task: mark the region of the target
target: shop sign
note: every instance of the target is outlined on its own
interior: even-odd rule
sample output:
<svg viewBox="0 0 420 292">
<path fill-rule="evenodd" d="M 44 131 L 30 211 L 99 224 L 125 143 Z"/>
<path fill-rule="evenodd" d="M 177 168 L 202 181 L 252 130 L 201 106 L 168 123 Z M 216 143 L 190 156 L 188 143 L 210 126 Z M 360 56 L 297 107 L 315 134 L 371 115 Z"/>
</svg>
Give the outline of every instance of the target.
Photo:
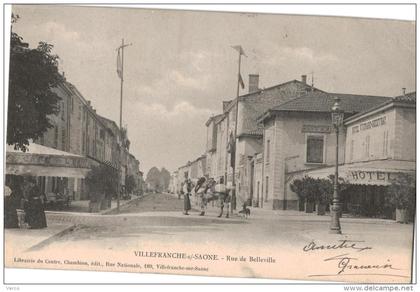
<svg viewBox="0 0 420 292">
<path fill-rule="evenodd" d="M 7 153 L 6 158 L 6 164 L 21 164 L 23 165 L 28 164 L 32 165 L 53 166 L 65 167 L 78 168 L 90 168 L 89 162 L 86 158 L 82 157 L 68 157 L 51 155 L 37 154 L 13 153 Z"/>
<path fill-rule="evenodd" d="M 358 125 L 352 127 L 352 132 L 353 134 L 357 133 L 361 131 L 369 130 L 369 129 L 382 126 L 386 124 L 386 116 L 382 116 L 382 117 L 377 118 L 361 123 Z"/>
<path fill-rule="evenodd" d="M 382 171 L 356 170 L 349 170 L 347 174 L 347 179 L 350 183 L 359 184 L 369 184 L 382 185 L 386 185 L 390 184 L 393 177 L 395 173 Z"/>
<path fill-rule="evenodd" d="M 303 125 L 302 129 L 302 133 L 331 133 L 331 126 L 327 125 Z"/>
</svg>

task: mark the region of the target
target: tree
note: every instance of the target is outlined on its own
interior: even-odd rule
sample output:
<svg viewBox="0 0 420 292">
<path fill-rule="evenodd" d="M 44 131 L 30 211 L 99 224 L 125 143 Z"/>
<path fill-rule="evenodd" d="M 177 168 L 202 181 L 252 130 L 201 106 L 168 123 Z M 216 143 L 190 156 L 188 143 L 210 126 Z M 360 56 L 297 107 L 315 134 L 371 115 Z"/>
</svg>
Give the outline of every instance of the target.
<svg viewBox="0 0 420 292">
<path fill-rule="evenodd" d="M 88 187 L 91 204 L 93 202 L 97 206 L 92 208 L 97 210 L 98 208 L 105 209 L 109 203 L 113 195 L 117 193 L 118 178 L 118 174 L 116 170 L 106 165 L 100 164 L 102 165 L 95 166 L 90 170 L 85 180 Z M 103 203 L 107 202 L 107 204 Z"/>
<path fill-rule="evenodd" d="M 404 173 L 399 173 L 396 177 L 391 180 L 391 185 L 387 188 L 386 201 L 393 207 L 399 209 L 404 209 L 408 210 L 413 215 L 415 210 L 416 188 L 416 178 L 414 174 Z"/>
<path fill-rule="evenodd" d="M 126 190 L 128 194 L 130 194 L 134 191 L 136 187 L 136 183 L 133 175 L 128 175 L 130 176 L 126 176 L 125 185 Z"/>
<path fill-rule="evenodd" d="M 160 172 L 158 168 L 156 167 L 152 167 L 147 174 L 146 178 L 146 182 L 150 185 L 151 189 L 157 191 L 161 190 L 161 185 Z"/>
<path fill-rule="evenodd" d="M 59 110 L 57 103 L 61 98 L 51 90 L 64 80 L 58 71 L 58 64 L 59 56 L 52 54 L 53 45 L 40 41 L 36 49 L 30 49 L 28 44 L 16 33 L 12 31 L 10 46 L 10 60 L 9 83 L 7 143 L 15 148 L 26 152 L 29 139 L 35 139 L 40 137 L 47 129 L 53 127 L 47 115 L 57 114 Z M 16 23 L 18 16 L 13 15 L 12 23 Z"/>
<path fill-rule="evenodd" d="M 171 176 L 170 172 L 164 168 L 162 168 L 160 172 L 160 177 L 161 185 L 164 191 L 168 190 L 170 182 Z"/>
</svg>

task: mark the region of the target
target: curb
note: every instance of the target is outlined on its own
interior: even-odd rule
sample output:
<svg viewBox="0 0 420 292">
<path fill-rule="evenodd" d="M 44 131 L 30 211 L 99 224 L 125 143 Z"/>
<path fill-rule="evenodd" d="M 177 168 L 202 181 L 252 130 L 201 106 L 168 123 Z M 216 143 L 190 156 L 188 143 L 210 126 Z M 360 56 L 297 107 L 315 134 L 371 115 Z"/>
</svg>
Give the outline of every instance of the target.
<svg viewBox="0 0 420 292">
<path fill-rule="evenodd" d="M 142 196 L 138 197 L 131 199 L 120 204 L 120 208 L 126 205 L 131 203 L 132 202 L 138 201 L 142 199 L 151 195 L 151 193 L 148 193 Z M 117 210 L 117 207 L 112 207 L 114 208 L 110 208 L 97 213 L 99 215 L 108 215 L 113 212 Z"/>
<path fill-rule="evenodd" d="M 25 252 L 29 252 L 38 250 L 48 245 L 53 242 L 60 237 L 61 237 L 66 234 L 71 232 L 75 229 L 77 225 L 75 224 L 72 225 L 64 229 L 42 241 L 36 244 L 25 250 Z"/>
</svg>

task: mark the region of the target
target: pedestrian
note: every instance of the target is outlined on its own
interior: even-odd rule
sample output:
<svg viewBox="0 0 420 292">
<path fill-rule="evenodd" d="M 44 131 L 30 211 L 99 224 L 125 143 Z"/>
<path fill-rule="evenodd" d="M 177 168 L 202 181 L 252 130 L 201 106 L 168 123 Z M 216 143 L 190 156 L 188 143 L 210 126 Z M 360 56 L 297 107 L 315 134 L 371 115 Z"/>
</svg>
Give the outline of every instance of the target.
<svg viewBox="0 0 420 292">
<path fill-rule="evenodd" d="M 184 193 L 183 190 L 184 186 L 184 182 L 181 182 L 180 187 L 178 194 L 178 199 L 181 199 L 181 195 L 185 194 Z"/>
<path fill-rule="evenodd" d="M 219 217 L 221 217 L 223 214 L 224 207 L 227 206 L 226 218 L 229 218 L 229 209 L 230 197 L 226 188 L 226 186 L 224 182 L 224 178 L 222 177 L 221 177 L 218 184 L 216 184 L 215 188 L 215 192 L 217 193 L 219 200 L 220 208 L 220 212 L 218 216 Z"/>
<path fill-rule="evenodd" d="M 4 196 L 4 228 L 19 228 L 19 224 L 17 212 L 17 208 L 19 207 L 19 202 L 20 201 L 16 200 L 17 196 L 10 187 L 6 186 L 5 185 Z"/>
<path fill-rule="evenodd" d="M 185 181 L 183 189 L 184 197 L 184 215 L 189 215 L 187 211 L 191 210 L 191 204 L 190 200 L 191 192 L 193 188 L 193 184 L 189 178 Z"/>
<path fill-rule="evenodd" d="M 45 217 L 44 205 L 41 198 L 41 192 L 39 188 L 36 183 L 35 179 L 32 177 L 27 178 L 28 186 L 28 190 L 27 199 L 24 205 L 25 216 L 25 220 L 28 224 L 30 229 L 39 229 L 47 227 L 46 216 Z"/>
<path fill-rule="evenodd" d="M 201 177 L 197 182 L 197 183 L 194 190 L 197 195 L 199 199 L 200 204 L 200 208 L 201 212 L 200 211 L 200 216 L 204 216 L 205 212 L 206 202 L 205 196 L 206 188 L 206 179 L 205 177 Z"/>
</svg>

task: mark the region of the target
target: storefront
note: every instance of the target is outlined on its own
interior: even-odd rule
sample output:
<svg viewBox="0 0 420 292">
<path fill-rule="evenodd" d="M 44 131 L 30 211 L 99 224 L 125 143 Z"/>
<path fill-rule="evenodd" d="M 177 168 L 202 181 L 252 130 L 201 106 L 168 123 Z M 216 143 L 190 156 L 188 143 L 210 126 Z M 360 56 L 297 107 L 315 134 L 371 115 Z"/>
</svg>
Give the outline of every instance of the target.
<svg viewBox="0 0 420 292">
<path fill-rule="evenodd" d="M 385 198 L 388 187 L 397 176 L 402 173 L 415 174 L 415 161 L 380 160 L 378 161 L 372 161 L 350 164 L 339 165 L 339 177 L 344 179 L 345 187 L 340 194 L 340 200 L 342 204 L 344 212 L 357 216 L 363 216 L 383 218 L 393 218 L 394 209 L 388 206 Z M 297 173 L 293 177 L 290 181 L 305 176 L 309 176 L 314 178 L 329 179 L 334 172 L 334 167 L 329 167 Z"/>
<path fill-rule="evenodd" d="M 345 141 L 339 143 L 339 152 L 344 154 L 344 164 L 341 160 L 338 171 L 340 178 L 344 180 L 346 187 L 340 192 L 340 199 L 343 204 L 343 211 L 356 215 L 386 218 L 392 218 L 394 210 L 386 201 L 387 189 L 399 174 L 410 174 L 415 175 L 416 169 L 416 93 L 412 93 L 402 96 L 396 97 L 391 100 L 353 116 L 345 120 Z M 328 178 L 334 174 L 335 167 L 329 163 L 329 166 L 314 169 L 298 170 L 286 174 L 286 179 L 289 184 L 285 192 L 291 192 L 290 184 L 294 179 L 301 178 L 306 175 L 315 178 Z"/>
<path fill-rule="evenodd" d="M 89 171 L 94 162 L 87 158 L 74 154 L 58 150 L 37 144 L 31 142 L 26 153 L 13 149 L 13 146 L 7 146 L 6 151 L 6 180 L 13 176 L 32 176 L 36 177 L 41 191 L 46 194 L 51 193 L 63 193 L 67 192 L 73 201 L 83 199 L 85 195 L 84 190 L 84 179 Z"/>
</svg>

